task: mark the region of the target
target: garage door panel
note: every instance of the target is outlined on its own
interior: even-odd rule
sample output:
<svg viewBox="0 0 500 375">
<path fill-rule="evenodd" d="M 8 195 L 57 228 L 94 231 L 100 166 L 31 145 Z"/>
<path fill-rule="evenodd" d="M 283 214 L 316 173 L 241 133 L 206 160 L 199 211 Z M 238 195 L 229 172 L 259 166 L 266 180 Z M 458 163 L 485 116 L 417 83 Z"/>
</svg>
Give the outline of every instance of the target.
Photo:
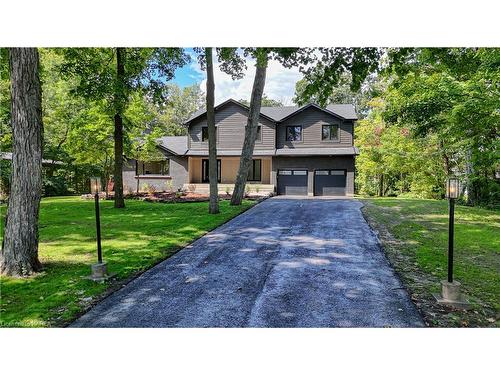
<svg viewBox="0 0 500 375">
<path fill-rule="evenodd" d="M 346 170 L 316 170 L 314 177 L 314 195 L 319 196 L 344 196 L 346 193 Z"/>
<path fill-rule="evenodd" d="M 308 178 L 306 170 L 279 170 L 278 173 L 278 195 L 307 195 L 307 182 Z"/>
</svg>

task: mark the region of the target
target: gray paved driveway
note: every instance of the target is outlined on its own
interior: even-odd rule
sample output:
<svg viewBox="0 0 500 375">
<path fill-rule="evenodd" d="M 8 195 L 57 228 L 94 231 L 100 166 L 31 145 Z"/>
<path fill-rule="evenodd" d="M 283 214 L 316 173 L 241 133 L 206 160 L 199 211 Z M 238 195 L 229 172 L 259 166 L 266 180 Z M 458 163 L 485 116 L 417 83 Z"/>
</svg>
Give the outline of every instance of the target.
<svg viewBox="0 0 500 375">
<path fill-rule="evenodd" d="M 276 197 L 265 201 L 200 239 L 150 270 L 104 300 L 74 323 L 72 327 L 380 327 L 385 326 L 402 327 L 423 326 L 422 320 L 379 247 L 377 240 L 360 212 L 361 203 L 355 200 L 305 199 Z"/>
</svg>

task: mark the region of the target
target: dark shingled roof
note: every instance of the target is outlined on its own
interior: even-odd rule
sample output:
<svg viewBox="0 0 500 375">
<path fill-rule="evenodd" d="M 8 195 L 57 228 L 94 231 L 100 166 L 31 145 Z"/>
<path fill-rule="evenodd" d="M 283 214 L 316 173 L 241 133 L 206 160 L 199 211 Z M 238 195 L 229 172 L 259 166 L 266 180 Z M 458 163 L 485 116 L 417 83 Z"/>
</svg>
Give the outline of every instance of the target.
<svg viewBox="0 0 500 375">
<path fill-rule="evenodd" d="M 276 121 L 280 121 L 285 118 L 298 111 L 304 109 L 309 106 L 309 104 L 304 106 L 294 106 L 272 107 L 261 107 L 261 113 L 268 116 L 272 118 Z M 353 104 L 329 104 L 325 109 L 332 113 L 345 119 L 352 120 L 356 120 L 357 118 Z M 316 106 L 320 109 L 322 107 Z"/>
<path fill-rule="evenodd" d="M 188 150 L 188 145 L 187 136 L 165 136 L 157 139 L 158 145 L 164 149 L 174 154 L 179 155 L 184 155 Z"/>
<path fill-rule="evenodd" d="M 358 118 L 355 111 L 355 107 L 351 104 L 329 104 L 326 108 L 322 108 L 314 104 L 307 104 L 303 106 L 294 106 L 272 107 L 261 107 L 261 114 L 277 122 L 279 122 L 296 112 L 300 111 L 310 106 L 314 106 L 320 109 L 324 110 L 347 120 L 357 120 Z M 202 115 L 207 111 L 203 108 L 194 113 L 185 123 L 187 124 L 194 119 Z M 249 108 L 233 99 L 230 99 L 214 107 L 216 109 L 230 102 L 237 104 L 245 108 Z"/>
</svg>

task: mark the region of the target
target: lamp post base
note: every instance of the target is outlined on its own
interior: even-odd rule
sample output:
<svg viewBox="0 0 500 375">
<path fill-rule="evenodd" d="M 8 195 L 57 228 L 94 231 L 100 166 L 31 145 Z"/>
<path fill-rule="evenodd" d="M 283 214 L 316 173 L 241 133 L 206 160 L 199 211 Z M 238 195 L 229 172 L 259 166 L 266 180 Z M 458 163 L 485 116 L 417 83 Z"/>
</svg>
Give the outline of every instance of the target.
<svg viewBox="0 0 500 375">
<path fill-rule="evenodd" d="M 105 281 L 109 279 L 115 275 L 109 274 L 107 272 L 107 263 L 101 263 L 91 264 L 91 275 L 87 277 L 89 279 L 95 281 Z"/>
<path fill-rule="evenodd" d="M 451 306 L 456 308 L 467 309 L 471 307 L 469 303 L 462 294 L 460 290 L 461 284 L 455 280 L 451 283 L 445 280 L 441 281 L 441 282 L 441 294 L 435 293 L 433 295 L 437 302 L 440 304 Z"/>
</svg>

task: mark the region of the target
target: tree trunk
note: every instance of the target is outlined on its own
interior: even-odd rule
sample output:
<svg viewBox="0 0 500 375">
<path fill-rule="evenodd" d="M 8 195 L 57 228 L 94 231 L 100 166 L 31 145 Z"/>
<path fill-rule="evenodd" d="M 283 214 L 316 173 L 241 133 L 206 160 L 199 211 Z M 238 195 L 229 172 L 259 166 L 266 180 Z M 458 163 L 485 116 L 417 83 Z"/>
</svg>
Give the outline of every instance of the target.
<svg viewBox="0 0 500 375">
<path fill-rule="evenodd" d="M 380 174 L 379 181 L 379 197 L 382 197 L 384 194 L 384 175 L 382 174 Z"/>
<path fill-rule="evenodd" d="M 213 71 L 212 48 L 205 48 L 205 52 L 207 71 L 207 82 L 206 87 L 207 91 L 206 98 L 207 122 L 208 130 L 209 156 L 209 183 L 210 189 L 209 214 L 215 214 L 219 213 L 218 194 L 218 171 L 217 160 L 216 137 L 215 117 L 214 108 L 214 94 L 215 88 Z"/>
<path fill-rule="evenodd" d="M 115 111 L 114 122 L 114 154 L 115 158 L 114 171 L 114 208 L 124 208 L 125 204 L 123 194 L 123 180 L 122 176 L 123 162 L 123 126 L 122 115 L 124 107 L 124 78 L 125 72 L 124 68 L 125 58 L 125 48 L 116 48 L 117 58 L 117 82 L 115 96 Z"/>
<path fill-rule="evenodd" d="M 466 175 L 467 197 L 467 204 L 473 206 L 477 203 L 478 198 L 477 193 L 477 188 L 474 179 L 474 174 L 475 172 L 472 157 L 472 152 L 470 149 L 466 151 Z"/>
<path fill-rule="evenodd" d="M 38 221 L 42 187 L 42 153 L 43 135 L 41 89 L 39 74 L 39 56 L 36 48 L 10 48 L 9 53 L 11 88 L 11 120 L 13 136 L 13 148 L 11 186 L 6 217 L 4 237 L 0 254 L 0 272 L 5 275 L 20 276 L 26 276 L 42 269 L 38 257 Z"/>
<path fill-rule="evenodd" d="M 264 89 L 268 59 L 267 53 L 262 52 L 257 56 L 256 73 L 254 80 L 250 104 L 249 114 L 245 131 L 245 137 L 241 155 L 239 168 L 233 193 L 231 200 L 231 205 L 240 205 L 243 198 L 248 175 L 251 164 L 257 133 L 262 97 Z"/>
</svg>

